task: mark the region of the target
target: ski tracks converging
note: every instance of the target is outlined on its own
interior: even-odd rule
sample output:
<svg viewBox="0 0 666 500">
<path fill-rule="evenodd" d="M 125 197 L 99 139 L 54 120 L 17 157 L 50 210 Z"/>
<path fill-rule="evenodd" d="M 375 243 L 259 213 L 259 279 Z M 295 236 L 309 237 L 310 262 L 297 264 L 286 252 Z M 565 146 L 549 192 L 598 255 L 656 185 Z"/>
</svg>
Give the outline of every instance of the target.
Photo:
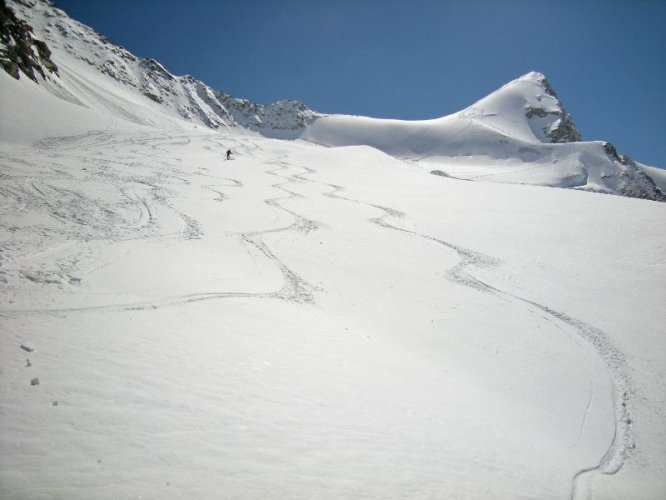
<svg viewBox="0 0 666 500">
<path fill-rule="evenodd" d="M 379 212 L 370 222 L 382 228 L 435 244 L 457 254 L 459 262 L 447 271 L 448 280 L 483 293 L 494 294 L 519 307 L 543 314 L 572 334 L 603 361 L 613 386 L 615 433 L 613 440 L 597 464 L 578 471 L 573 476 L 571 494 L 573 500 L 586 497 L 590 479 L 595 473 L 614 474 L 620 470 L 633 448 L 631 409 L 632 389 L 622 352 L 617 349 L 604 331 L 548 306 L 500 289 L 474 276 L 473 269 L 491 269 L 501 264 L 499 260 L 432 235 L 409 229 L 404 213 L 393 208 L 343 196 L 346 187 L 313 179 L 318 172 L 310 167 L 290 163 L 286 154 L 278 154 L 276 158 L 263 161 L 269 168 L 263 172 L 280 180 L 269 185 L 277 194 L 263 199 L 264 204 L 289 216 L 290 222 L 283 225 L 236 232 L 236 236 L 242 244 L 255 250 L 279 270 L 284 284 L 280 289 L 261 292 L 228 291 L 189 293 L 148 300 L 94 306 L 6 310 L 1 313 L 5 317 L 70 313 L 81 311 L 123 311 L 154 309 L 192 302 L 234 298 L 279 299 L 302 304 L 313 303 L 319 290 L 287 265 L 266 242 L 266 235 L 294 231 L 304 236 L 317 231 L 324 223 L 282 206 L 284 202 L 304 196 L 289 189 L 289 184 L 304 182 L 317 184 L 326 188 L 321 196 L 371 208 Z M 186 136 L 113 137 L 107 132 L 75 138 L 61 138 L 41 142 L 40 147 L 49 152 L 53 163 L 50 168 L 63 173 L 58 164 L 67 158 L 85 165 L 87 178 L 97 178 L 120 192 L 126 206 L 108 208 L 102 202 L 62 188 L 48 178 L 17 187 L 3 187 L 2 195 L 12 203 L 36 206 L 43 203 L 54 217 L 62 220 L 63 224 L 98 227 L 97 235 L 102 234 L 112 242 L 128 238 L 159 237 L 194 239 L 205 237 L 199 221 L 179 208 L 172 200 L 178 186 L 191 184 L 191 177 L 198 176 L 206 180 L 198 187 L 223 205 L 231 196 L 246 187 L 243 181 L 224 175 L 211 175 L 210 169 L 201 167 L 188 177 L 183 170 L 182 160 L 173 157 L 172 147 L 189 146 L 191 139 Z M 158 209 L 167 209 L 183 221 L 184 230 L 178 235 L 159 235 Z M 133 148 L 129 159 L 97 157 L 99 151 L 121 145 Z M 159 155 L 160 171 L 134 173 L 137 159 L 156 163 L 155 155 Z M 594 389 L 593 383 L 580 426 L 579 438 L 585 427 Z M 48 275 L 23 272 L 24 278 L 49 280 Z M 207 147 L 211 152 L 226 146 L 215 142 Z M 30 161 L 8 158 L 11 163 L 25 163 L 34 168 Z M 253 157 L 256 149 L 250 143 L 243 145 Z M 69 263 L 68 270 L 78 264 L 78 258 Z M 96 218 L 89 221 L 80 218 L 91 214 Z"/>
<path fill-rule="evenodd" d="M 47 178 L 42 181 L 31 181 L 29 185 L 3 188 L 1 193 L 6 202 L 22 204 L 32 210 L 42 210 L 63 223 L 60 237 L 66 240 L 102 237 L 111 242 L 145 238 L 185 240 L 202 239 L 205 235 L 200 221 L 180 208 L 174 202 L 178 197 L 178 186 L 191 186 L 194 177 L 202 177 L 207 183 L 197 184 L 201 190 L 215 195 L 214 201 L 225 203 L 231 195 L 230 190 L 245 189 L 243 181 L 200 167 L 193 173 L 184 171 L 170 147 L 189 146 L 191 138 L 186 135 L 128 135 L 99 132 L 75 137 L 55 138 L 38 142 L 38 156 L 45 154 L 54 160 L 53 168 L 73 182 L 63 163 L 69 162 L 83 166 L 81 170 L 88 181 L 102 183 L 118 193 L 123 206 L 117 207 L 83 193 L 84 189 L 63 191 Z M 319 223 L 280 206 L 280 200 L 298 197 L 284 186 L 293 180 L 286 178 L 269 186 L 283 194 L 265 199 L 264 203 L 273 209 L 289 214 L 294 221 L 282 227 L 269 227 L 234 233 L 227 231 L 228 236 L 237 237 L 241 244 L 255 249 L 278 269 L 284 279 L 281 289 L 263 292 L 225 291 L 169 295 L 141 301 L 108 303 L 101 305 L 83 305 L 75 307 L 5 308 L 0 314 L 5 317 L 58 314 L 89 311 L 119 311 L 146 310 L 205 300 L 236 298 L 274 298 L 299 303 L 312 303 L 314 288 L 278 258 L 262 239 L 267 234 L 291 231 L 307 234 L 318 229 Z M 48 283 L 79 283 L 81 278 L 69 276 L 84 258 L 80 256 L 68 260 L 69 264 L 62 273 L 18 269 L 10 272 L 35 282 Z M 166 232 L 160 227 L 160 214 L 166 210 L 181 219 L 183 229 L 176 233 Z M 264 174 L 280 177 L 277 173 L 286 167 L 282 156 L 274 161 L 264 162 L 270 167 Z M 254 157 L 258 149 L 253 143 L 240 140 L 234 149 Z M 36 160 L 7 157 L 8 164 L 22 164 L 38 171 Z M 100 154 L 110 148 L 122 152 L 127 159 Z M 213 152 L 226 146 L 214 139 L 206 149 Z M 7 275 L 7 269 L 2 268 L 2 276 Z M 159 171 L 150 165 L 159 165 Z"/>
</svg>

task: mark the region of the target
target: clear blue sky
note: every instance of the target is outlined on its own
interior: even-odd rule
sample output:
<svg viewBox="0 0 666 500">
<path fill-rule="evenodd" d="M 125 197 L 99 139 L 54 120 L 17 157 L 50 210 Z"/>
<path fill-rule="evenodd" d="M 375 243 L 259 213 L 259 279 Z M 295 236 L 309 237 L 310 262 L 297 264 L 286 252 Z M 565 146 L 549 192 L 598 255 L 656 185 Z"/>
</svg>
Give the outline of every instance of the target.
<svg viewBox="0 0 666 500">
<path fill-rule="evenodd" d="M 297 99 L 316 111 L 404 119 L 434 118 L 459 111 L 509 81 L 533 70 L 545 73 L 586 140 L 605 140 L 615 143 L 619 151 L 643 163 L 666 168 L 666 0 L 231 0 L 55 0 L 56 5 L 138 56 L 156 58 L 175 75 L 189 74 L 215 88 L 262 104 L 282 99 Z"/>
</svg>

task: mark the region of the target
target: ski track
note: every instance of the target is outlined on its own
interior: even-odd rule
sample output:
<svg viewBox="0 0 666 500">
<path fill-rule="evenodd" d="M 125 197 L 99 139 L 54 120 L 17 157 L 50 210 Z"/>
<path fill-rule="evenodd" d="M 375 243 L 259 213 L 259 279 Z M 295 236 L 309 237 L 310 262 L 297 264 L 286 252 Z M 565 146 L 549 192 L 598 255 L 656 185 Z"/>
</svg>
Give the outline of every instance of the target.
<svg viewBox="0 0 666 500">
<path fill-rule="evenodd" d="M 124 170 L 110 170 L 115 167 L 132 169 L 142 162 L 127 163 L 106 158 L 95 158 L 96 150 L 112 145 L 127 144 L 146 147 L 169 157 L 172 153 L 161 144 L 180 146 L 188 145 L 192 140 L 187 136 L 180 138 L 167 135 L 157 139 L 147 134 L 143 137 L 131 137 L 123 141 L 115 141 L 106 134 L 93 132 L 82 136 L 52 138 L 39 141 L 34 145 L 43 150 L 58 151 L 49 155 L 63 157 L 78 163 L 97 167 L 91 177 L 95 179 L 102 179 L 111 185 L 140 212 L 136 218 L 141 226 L 157 226 L 157 221 L 151 208 L 151 202 L 166 207 L 181 218 L 185 227 L 180 234 L 156 234 L 152 236 L 160 239 L 178 237 L 186 240 L 200 239 L 204 236 L 199 221 L 176 209 L 169 200 L 176 192 L 163 188 L 167 182 L 175 178 L 179 184 L 189 185 L 191 181 L 181 176 L 179 168 L 136 149 L 131 151 L 134 155 L 148 158 L 151 164 L 156 163 L 168 167 L 167 172 L 157 170 L 154 176 L 148 177 L 135 174 L 126 177 Z M 201 293 L 165 297 L 154 300 L 93 306 L 31 309 L 6 309 L 0 312 L 0 317 L 18 317 L 22 315 L 58 315 L 78 312 L 97 311 L 128 311 L 153 309 L 206 300 L 236 298 L 275 298 L 297 303 L 312 303 L 315 288 L 294 272 L 272 252 L 262 239 L 262 235 L 292 230 L 307 234 L 319 228 L 319 223 L 281 207 L 278 200 L 301 196 L 283 187 L 292 180 L 287 179 L 270 187 L 286 192 L 286 197 L 274 197 L 263 201 L 271 207 L 289 213 L 296 220 L 287 226 L 236 234 L 243 244 L 256 248 L 280 270 L 284 280 L 284 286 L 276 292 L 254 293 L 235 292 Z M 116 241 L 146 238 L 148 234 L 122 237 L 109 231 L 127 221 L 114 221 L 99 227 L 99 220 L 83 221 L 58 209 L 59 197 L 48 195 L 31 180 L 30 187 L 44 199 L 43 203 L 51 216 L 64 223 L 74 223 L 86 227 L 94 227 L 97 235 L 103 234 L 105 239 Z M 60 273 L 24 270 L 15 270 L 22 276 L 30 281 L 47 284 L 78 283 L 79 279 Z M 203 174 L 200 169 L 196 174 L 223 180 L 229 184 L 201 185 L 201 189 L 211 191 L 217 195 L 216 201 L 226 201 L 225 188 L 243 188 L 243 183 L 237 179 Z M 123 186 L 136 183 L 150 189 L 150 201 L 144 197 L 138 199 Z M 51 185 L 47 187 L 64 198 L 72 198 L 90 203 L 91 199 L 69 190 L 59 190 Z M 282 156 L 276 162 L 266 162 L 272 167 L 264 173 L 279 176 L 275 172 L 287 167 L 280 163 Z M 29 161 L 6 155 L 7 160 L 37 169 L 38 165 Z M 19 193 L 4 187 L 0 195 L 18 198 L 27 196 L 25 192 Z M 34 207 L 38 202 L 33 197 L 26 205 Z M 216 142 L 217 147 L 223 148 L 222 144 Z M 89 150 L 93 155 L 82 154 Z M 70 150 L 76 154 L 65 155 Z M 69 179 L 73 176 L 63 172 Z"/>
<path fill-rule="evenodd" d="M 487 268 L 500 265 L 500 261 L 494 258 L 462 247 L 429 235 L 415 232 L 389 223 L 386 219 L 390 218 L 397 219 L 404 218 L 405 214 L 395 209 L 345 197 L 339 194 L 345 190 L 343 186 L 321 182 L 296 174 L 292 178 L 324 185 L 331 189 L 324 196 L 371 207 L 384 212 L 379 216 L 368 220 L 373 223 L 387 229 L 400 232 L 439 244 L 456 252 L 461 261 L 448 272 L 448 278 L 455 283 L 472 288 L 480 292 L 492 293 L 521 304 L 531 306 L 571 328 L 603 361 L 612 383 L 615 427 L 614 437 L 598 464 L 578 471 L 572 477 L 571 500 L 579 500 L 589 497 L 589 485 L 591 477 L 596 473 L 614 475 L 620 470 L 635 448 L 631 431 L 632 421 L 630 414 L 631 396 L 633 392 L 629 378 L 626 372 L 624 355 L 612 344 L 605 332 L 589 324 L 539 303 L 499 289 L 478 279 L 471 274 L 469 269 L 474 267 Z M 594 384 L 592 386 L 579 431 L 578 439 L 582 434 L 588 415 L 594 392 Z M 301 167 L 306 174 L 315 174 L 316 170 L 306 167 Z"/>
<path fill-rule="evenodd" d="M 303 196 L 286 188 L 292 182 L 307 182 L 322 185 L 329 189 L 323 196 L 370 207 L 380 211 L 380 215 L 368 220 L 380 227 L 432 242 L 456 252 L 460 260 L 447 274 L 448 280 L 484 293 L 491 293 L 543 313 L 548 317 L 572 329 L 603 360 L 612 382 L 615 417 L 615 436 L 598 464 L 576 472 L 572 479 L 571 500 L 588 497 L 591 477 L 598 473 L 612 475 L 619 471 L 635 447 L 632 440 L 630 409 L 632 391 L 630 381 L 626 373 L 624 356 L 611 342 L 602 330 L 547 306 L 499 289 L 474 277 L 470 268 L 490 268 L 501 264 L 497 259 L 432 236 L 416 232 L 391 223 L 386 219 L 401 219 L 406 215 L 395 209 L 345 197 L 343 186 L 318 181 L 305 176 L 318 173 L 314 168 L 289 164 L 285 155 L 280 155 L 276 160 L 265 162 L 270 168 L 264 172 L 283 180 L 270 186 L 286 195 L 265 199 L 264 203 L 293 217 L 294 221 L 286 226 L 236 234 L 241 242 L 258 250 L 280 270 L 284 280 L 284 286 L 278 291 L 261 293 L 226 292 L 201 293 L 164 297 L 156 300 L 85 307 L 42 309 L 11 309 L 0 311 L 0 317 L 18 317 L 24 315 L 60 315 L 89 311 L 129 311 L 154 309 L 207 300 L 236 298 L 279 299 L 297 303 L 313 303 L 316 288 L 303 279 L 278 258 L 263 240 L 267 234 L 291 231 L 307 234 L 318 229 L 323 224 L 281 206 L 281 201 Z M 191 182 L 182 175 L 181 165 L 161 161 L 161 156 L 172 157 L 172 152 L 163 146 L 185 146 L 191 144 L 191 137 L 168 135 L 158 138 L 146 133 L 122 138 L 106 132 L 91 132 L 82 136 L 51 138 L 39 141 L 36 146 L 49 154 L 50 159 L 62 158 L 80 162 L 93 169 L 88 178 L 104 180 L 115 187 L 137 214 L 131 228 L 133 235 L 117 233 L 117 226 L 123 222 L 113 218 L 105 209 L 75 192 L 50 185 L 42 178 L 18 189 L 3 185 L 0 193 L 3 203 L 8 197 L 28 207 L 44 203 L 52 216 L 62 222 L 84 226 L 90 224 L 105 237 L 117 241 L 134 238 L 171 236 L 155 234 L 157 223 L 151 203 L 157 203 L 172 210 L 183 220 L 185 228 L 179 237 L 186 239 L 203 238 L 199 222 L 176 209 L 168 199 L 174 193 L 164 187 L 170 182 L 187 185 Z M 81 220 L 59 205 L 59 197 L 78 200 L 83 211 L 91 210 L 106 214 L 112 219 L 97 227 L 98 220 Z M 145 163 L 127 163 L 97 156 L 97 152 L 110 147 L 117 148 L 124 143 L 134 146 L 132 154 L 146 159 Z M 199 186 L 217 195 L 216 201 L 223 202 L 228 199 L 224 189 L 244 187 L 240 180 L 206 174 L 202 166 L 194 175 L 216 178 L 226 182 Z M 62 280 L 77 280 L 67 275 L 53 277 L 46 273 L 18 270 L 26 279 L 43 283 L 57 283 Z M 126 173 L 147 163 L 166 168 L 150 176 Z M 1 160 L 31 168 L 39 167 L 29 159 L 5 155 Z M 585 426 L 594 391 L 593 382 L 579 432 L 579 438 Z M 133 183 L 149 189 L 150 197 L 143 196 L 126 187 Z M 72 178 L 71 174 L 52 168 L 61 165 L 53 163 L 50 168 L 62 178 Z M 259 146 L 242 144 L 248 153 L 254 153 Z M 284 170 L 301 169 L 302 173 L 283 175 Z M 213 146 L 221 149 L 227 147 L 215 139 Z M 74 267 L 79 261 L 74 257 L 68 268 Z M 151 154 L 143 152 L 147 146 Z"/>
</svg>

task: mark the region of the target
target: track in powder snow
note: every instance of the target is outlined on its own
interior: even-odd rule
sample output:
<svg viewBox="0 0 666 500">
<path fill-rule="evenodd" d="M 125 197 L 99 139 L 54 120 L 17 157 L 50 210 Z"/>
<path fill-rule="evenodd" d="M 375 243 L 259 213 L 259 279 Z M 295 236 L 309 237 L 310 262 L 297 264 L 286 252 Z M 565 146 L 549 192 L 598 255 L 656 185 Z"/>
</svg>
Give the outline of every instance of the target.
<svg viewBox="0 0 666 500">
<path fill-rule="evenodd" d="M 290 215 L 294 222 L 279 227 L 236 233 L 243 244 L 254 248 L 279 270 L 285 283 L 280 290 L 260 293 L 231 291 L 190 293 L 145 300 L 93 306 L 28 309 L 5 309 L 0 315 L 10 317 L 102 310 L 131 310 L 152 309 L 199 301 L 242 297 L 279 299 L 303 303 L 314 302 L 316 289 L 279 259 L 263 239 L 266 234 L 291 231 L 307 233 L 318 229 L 322 223 L 280 206 L 282 201 L 300 196 L 287 188 L 290 182 L 315 182 L 330 189 L 324 196 L 373 208 L 382 214 L 369 220 L 382 228 L 429 241 L 456 252 L 461 261 L 447 272 L 449 279 L 457 284 L 503 297 L 519 305 L 545 314 L 576 334 L 604 361 L 613 383 L 615 412 L 615 438 L 597 466 L 579 471 L 572 480 L 572 499 L 584 498 L 591 475 L 595 473 L 613 474 L 620 470 L 632 447 L 630 408 L 631 387 L 625 370 L 623 356 L 610 342 L 603 331 L 549 307 L 498 289 L 475 278 L 469 269 L 476 267 L 487 268 L 500 264 L 495 259 L 432 236 L 413 231 L 387 221 L 400 218 L 404 215 L 398 210 L 344 197 L 345 187 L 309 179 L 307 175 L 317 173 L 313 168 L 291 165 L 284 155 L 265 163 L 270 167 L 265 173 L 283 179 L 272 186 L 286 195 L 264 199 L 265 204 Z M 199 221 L 177 208 L 170 200 L 173 193 L 169 188 L 170 184 L 187 185 L 190 181 L 180 175 L 179 164 L 163 164 L 164 169 L 150 174 L 128 174 L 137 164 L 95 157 L 95 151 L 114 141 L 103 135 L 91 135 L 83 145 L 80 138 L 64 138 L 50 144 L 54 152 L 51 166 L 58 181 L 66 172 L 58 162 L 68 159 L 88 163 L 88 178 L 99 177 L 122 193 L 126 206 L 110 208 L 100 200 L 87 199 L 74 192 L 62 188 L 48 178 L 30 182 L 19 189 L 5 188 L 4 195 L 16 203 L 37 206 L 43 204 L 53 217 L 65 224 L 85 232 L 87 224 L 114 241 L 145 237 L 190 239 L 203 237 Z M 153 136 L 140 139 L 133 138 L 128 141 L 138 146 L 133 154 L 150 158 L 138 147 L 148 145 L 155 154 L 170 155 L 171 151 L 163 147 L 189 145 L 190 138 L 165 136 L 157 142 Z M 52 280 L 77 278 L 70 274 L 86 256 L 80 254 L 68 262 L 61 262 L 62 276 L 27 270 L 20 271 L 26 279 L 47 283 Z M 155 227 L 158 210 L 168 210 L 182 221 L 183 230 L 176 234 L 158 234 Z M 216 201 L 227 201 L 225 190 L 244 187 L 238 179 L 218 176 L 219 180 L 200 187 L 217 195 Z M 8 162 L 25 164 L 36 170 L 39 165 L 17 158 L 6 158 Z M 303 169 L 301 174 L 284 174 L 285 169 Z M 130 224 L 119 231 L 119 219 Z M 84 218 L 90 213 L 96 214 L 94 221 Z M 581 434 L 587 417 L 587 410 L 581 423 Z"/>
<path fill-rule="evenodd" d="M 125 224 L 128 220 L 121 221 L 112 210 L 92 198 L 85 198 L 78 192 L 56 188 L 42 182 L 30 181 L 29 187 L 37 196 L 22 188 L 2 188 L 5 199 L 13 199 L 32 208 L 46 208 L 50 215 L 65 224 L 87 226 L 107 235 L 114 241 L 137 238 L 168 238 L 197 239 L 203 237 L 199 221 L 178 210 L 169 200 L 175 193 L 166 186 L 173 183 L 185 185 L 190 183 L 180 172 L 179 167 L 167 161 L 159 161 L 160 170 L 148 175 L 121 173 L 118 169 L 132 169 L 141 163 L 125 162 L 96 155 L 97 150 L 109 146 L 116 151 L 120 143 L 104 133 L 91 133 L 84 136 L 55 138 L 38 142 L 40 148 L 54 151 L 49 156 L 54 159 L 60 158 L 86 165 L 83 170 L 90 172 L 86 177 L 99 178 L 117 190 L 137 214 L 131 224 Z M 0 312 L 0 316 L 13 317 L 24 315 L 46 315 L 90 311 L 129 311 L 146 310 L 205 300 L 232 298 L 276 298 L 296 302 L 312 302 L 312 287 L 275 256 L 261 238 L 265 234 L 292 230 L 304 233 L 317 230 L 318 224 L 280 207 L 278 201 L 285 197 L 276 197 L 263 200 L 267 205 L 288 213 L 297 220 L 284 227 L 237 233 L 238 238 L 246 245 L 254 247 L 278 268 L 283 276 L 284 284 L 279 291 L 258 293 L 234 292 L 206 292 L 167 296 L 156 299 L 77 307 L 27 308 L 5 308 Z M 188 137 L 165 136 L 157 138 L 147 135 L 143 137 L 132 137 L 120 142 L 135 146 L 131 154 L 154 161 L 154 157 L 143 152 L 142 147 L 147 146 L 154 152 L 169 157 L 172 153 L 164 146 L 187 146 L 192 140 Z M 182 220 L 184 228 L 177 234 L 155 234 L 157 207 L 167 208 Z M 19 270 L 18 273 L 29 280 L 47 284 L 79 280 L 60 273 Z M 243 188 L 243 183 L 235 178 L 213 176 L 228 182 L 224 184 L 201 185 L 202 189 L 215 193 L 218 201 L 226 201 L 225 188 Z M 11 156 L 6 158 L 8 164 L 19 164 L 38 170 L 39 164 Z M 265 173 L 275 175 L 275 171 L 283 168 L 278 160 L 267 163 L 271 168 Z M 288 198 L 298 196 L 283 187 L 289 180 L 271 186 L 287 193 Z M 148 189 L 146 194 L 138 195 L 131 190 L 134 183 Z M 77 256 L 66 270 L 71 273 L 81 259 Z M 76 180 L 60 168 L 56 174 L 64 174 L 67 181 Z M 199 169 L 198 175 L 210 176 L 209 169 Z M 54 161 L 53 165 L 65 167 L 60 163 Z M 83 219 L 91 213 L 92 219 Z"/>
<path fill-rule="evenodd" d="M 483 292 L 492 293 L 538 310 L 573 330 L 577 336 L 585 342 L 587 347 L 603 360 L 612 383 L 614 408 L 615 430 L 613 440 L 597 465 L 577 471 L 572 478 L 571 500 L 581 500 L 589 497 L 590 479 L 594 473 L 613 475 L 619 472 L 634 447 L 631 431 L 632 420 L 630 414 L 632 390 L 630 380 L 626 372 L 624 356 L 610 341 L 605 332 L 593 326 L 547 306 L 499 289 L 481 281 L 470 273 L 470 268 L 489 268 L 501 264 L 496 259 L 437 238 L 405 229 L 390 223 L 386 219 L 400 219 L 405 215 L 396 209 L 345 197 L 339 194 L 345 190 L 344 186 L 326 183 L 310 179 L 304 175 L 317 173 L 315 169 L 299 166 L 305 173 L 287 176 L 285 178 L 321 184 L 331 189 L 325 196 L 374 208 L 382 212 L 381 216 L 368 219 L 373 223 L 385 228 L 434 242 L 455 251 L 461 261 L 448 272 L 449 280 L 459 284 Z M 591 388 L 590 396 L 586 407 L 579 432 L 580 436 L 586 423 L 594 388 Z M 286 167 L 293 167 L 286 162 L 281 162 Z"/>
</svg>

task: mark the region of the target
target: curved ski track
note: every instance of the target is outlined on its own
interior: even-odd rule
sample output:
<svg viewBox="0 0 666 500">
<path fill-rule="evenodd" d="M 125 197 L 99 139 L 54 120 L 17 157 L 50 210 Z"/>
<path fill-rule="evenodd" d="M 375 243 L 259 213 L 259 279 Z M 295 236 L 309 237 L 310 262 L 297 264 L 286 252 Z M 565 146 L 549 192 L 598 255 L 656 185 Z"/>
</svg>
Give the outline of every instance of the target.
<svg viewBox="0 0 666 500">
<path fill-rule="evenodd" d="M 372 207 L 382 212 L 380 216 L 369 219 L 373 223 L 390 230 L 402 232 L 411 236 L 434 242 L 456 252 L 461 261 L 447 272 L 451 281 L 475 289 L 480 292 L 492 293 L 521 304 L 533 307 L 554 319 L 572 328 L 581 339 L 603 360 L 612 383 L 615 425 L 614 437 L 598 464 L 578 471 L 573 475 L 570 500 L 589 498 L 589 479 L 592 474 L 599 473 L 613 475 L 617 473 L 635 448 L 631 430 L 632 422 L 630 406 L 632 393 L 631 383 L 626 372 L 624 356 L 612 343 L 605 332 L 589 324 L 539 303 L 499 289 L 480 280 L 473 276 L 469 269 L 474 267 L 485 268 L 501 265 L 497 259 L 462 247 L 447 241 L 425 234 L 412 231 L 387 222 L 388 218 L 399 219 L 406 215 L 395 209 L 345 197 L 340 195 L 345 187 L 313 180 L 301 175 L 294 175 L 290 178 L 324 185 L 332 189 L 323 196 Z M 580 438 L 587 419 L 594 388 L 592 388 L 579 430 Z M 299 166 L 305 171 L 305 175 L 316 173 L 315 169 Z"/>
<path fill-rule="evenodd" d="M 280 196 L 267 199 L 263 201 L 273 208 L 287 212 L 296 220 L 288 226 L 236 234 L 243 243 L 256 248 L 281 271 L 284 281 L 283 287 L 279 291 L 261 293 L 239 292 L 212 292 L 170 296 L 143 301 L 89 306 L 34 309 L 10 309 L 0 310 L 0 317 L 15 317 L 23 315 L 54 315 L 80 312 L 101 311 L 128 311 L 147 310 L 176 305 L 207 300 L 233 298 L 275 298 L 298 303 L 310 303 L 314 301 L 312 291 L 316 289 L 293 271 L 273 253 L 261 238 L 265 234 L 294 230 L 306 234 L 319 228 L 319 224 L 279 205 L 279 200 L 292 198 L 300 196 L 283 187 L 291 180 L 286 179 L 270 187 L 286 192 L 287 196 Z M 161 234 L 156 238 L 167 238 L 177 236 L 186 239 L 200 239 L 203 235 L 199 223 L 193 218 L 175 208 L 169 201 L 170 191 L 164 191 L 159 182 L 171 177 L 177 179 L 184 184 L 189 184 L 189 180 L 159 172 L 154 179 L 142 178 L 123 179 L 111 172 L 106 170 L 96 173 L 108 181 L 127 199 L 146 212 L 146 216 L 139 217 L 144 220 L 143 226 L 151 226 L 155 223 L 153 214 L 147 201 L 143 199 L 138 200 L 129 194 L 121 183 L 131 181 L 146 185 L 150 187 L 153 200 L 177 214 L 185 223 L 185 230 L 177 235 Z M 227 198 L 222 189 L 226 187 L 243 187 L 243 183 L 236 179 L 220 177 L 230 182 L 230 186 L 214 185 L 201 185 L 202 188 L 217 194 L 216 200 L 222 202 Z M 80 136 L 70 138 L 55 138 L 49 141 L 41 141 L 39 146 L 53 149 L 62 147 L 63 143 L 81 141 Z M 278 176 L 275 172 L 289 167 L 279 161 L 266 163 L 271 166 L 265 173 Z M 98 161 L 100 165 L 120 164 L 127 167 L 132 165 L 113 160 L 103 159 Z M 22 273 L 29 279 L 51 282 L 49 276 L 40 274 L 33 279 L 30 274 Z M 185 145 L 189 143 L 189 137 L 179 143 L 176 138 L 167 136 L 165 139 L 177 141 L 166 143 L 172 145 Z M 81 160 L 84 164 L 91 160 L 87 156 L 70 155 Z M 136 145 L 142 141 L 132 137 L 126 142 Z M 159 150 L 160 146 L 152 141 L 149 147 L 154 150 Z M 31 182 L 32 188 L 44 196 L 35 183 Z M 96 138 L 96 134 L 86 134 L 85 139 Z M 100 142 L 93 142 L 93 146 L 100 146 Z M 163 154 L 169 153 L 167 149 L 162 149 Z M 107 139 L 102 133 L 99 138 Z M 15 194 L 6 190 L 11 195 Z"/>
<path fill-rule="evenodd" d="M 279 291 L 260 293 L 241 293 L 235 292 L 201 293 L 164 297 L 157 300 L 86 307 L 43 309 L 11 309 L 0 311 L 0 316 L 15 317 L 22 315 L 54 315 L 88 311 L 121 311 L 146 310 L 206 300 L 234 298 L 275 298 L 300 303 L 310 303 L 314 301 L 313 291 L 318 290 L 294 272 L 276 256 L 263 240 L 265 234 L 289 231 L 296 231 L 306 234 L 318 229 L 321 223 L 282 207 L 279 201 L 302 196 L 286 188 L 290 182 L 310 182 L 330 188 L 323 196 L 370 207 L 379 211 L 380 215 L 369 220 L 380 227 L 432 242 L 457 253 L 460 262 L 448 271 L 448 279 L 462 286 L 469 287 L 483 293 L 491 293 L 541 312 L 571 328 L 603 360 L 612 381 L 615 416 L 615 435 L 609 447 L 597 464 L 576 472 L 572 479 L 571 500 L 588 497 L 589 480 L 594 473 L 613 475 L 618 472 L 634 448 L 631 429 L 630 407 L 632 391 L 630 381 L 626 373 L 624 357 L 602 330 L 547 306 L 499 289 L 474 277 L 470 270 L 475 267 L 487 268 L 499 265 L 499 261 L 491 257 L 429 235 L 413 231 L 388 222 L 388 219 L 400 219 L 405 215 L 395 209 L 341 196 L 345 188 L 305 177 L 318 171 L 312 168 L 288 163 L 284 154 L 274 160 L 265 163 L 272 167 L 264 172 L 283 180 L 271 186 L 287 195 L 269 198 L 263 201 L 275 209 L 288 212 L 295 221 L 283 227 L 236 234 L 243 243 L 257 249 L 279 269 L 284 279 L 284 285 Z M 182 183 L 190 183 L 186 178 L 178 177 L 178 166 L 166 163 L 167 171 L 157 172 L 154 178 L 136 177 L 132 181 L 150 186 L 154 200 L 176 212 L 185 221 L 186 229 L 181 237 L 198 238 L 203 235 L 197 221 L 175 210 L 168 200 L 170 192 L 165 192 L 159 182 L 170 178 Z M 62 152 L 69 150 L 81 151 L 84 142 L 91 141 L 84 146 L 118 148 L 118 141 L 101 132 L 80 137 L 56 138 L 40 141 L 40 147 L 53 151 L 52 158 L 63 156 Z M 120 184 L 128 179 L 120 178 L 104 166 L 123 163 L 118 160 L 96 159 L 97 174 L 114 184 L 129 201 L 136 204 L 144 214 L 140 218 L 146 227 L 150 227 L 154 217 L 147 201 L 128 192 Z M 142 146 L 169 155 L 169 151 L 161 148 L 153 136 L 146 133 L 145 137 L 130 137 L 125 143 L 136 145 L 135 154 L 151 157 L 138 149 Z M 244 186 L 237 179 L 225 178 L 231 185 L 209 184 L 201 187 L 216 194 L 221 202 L 228 198 L 223 189 Z M 190 142 L 190 137 L 164 136 L 161 141 L 166 145 L 184 145 Z M 302 169 L 303 173 L 283 175 L 282 171 L 295 168 Z M 580 434 L 584 428 L 592 395 L 582 420 Z M 87 164 L 91 158 L 81 156 L 82 163 Z M 25 161 L 18 158 L 8 158 L 19 163 Z M 34 183 L 32 187 L 39 192 L 41 187 Z M 207 175 L 200 170 L 194 174 Z"/>
</svg>

